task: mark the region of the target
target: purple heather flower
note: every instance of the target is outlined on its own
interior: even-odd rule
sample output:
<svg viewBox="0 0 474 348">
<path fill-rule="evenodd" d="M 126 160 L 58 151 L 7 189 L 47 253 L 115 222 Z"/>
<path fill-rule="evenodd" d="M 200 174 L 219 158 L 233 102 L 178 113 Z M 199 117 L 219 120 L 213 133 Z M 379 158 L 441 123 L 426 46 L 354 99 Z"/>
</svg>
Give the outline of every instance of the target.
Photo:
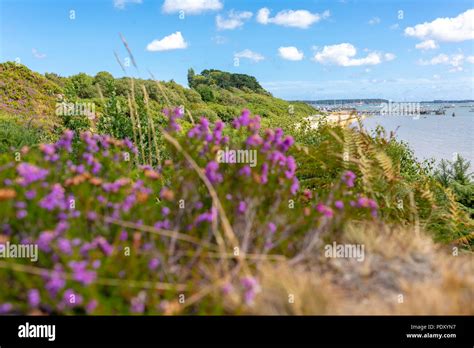
<svg viewBox="0 0 474 348">
<path fill-rule="evenodd" d="M 344 207 L 344 203 L 342 201 L 338 200 L 334 203 L 334 205 L 337 209 L 342 210 Z"/>
<path fill-rule="evenodd" d="M 286 159 L 286 165 L 288 169 L 288 170 L 285 171 L 285 176 L 289 179 L 293 178 L 296 172 L 296 163 L 295 159 L 291 156 L 288 156 Z"/>
<path fill-rule="evenodd" d="M 87 303 L 86 307 L 86 311 L 89 315 L 90 314 L 95 310 L 98 305 L 98 301 L 94 299 L 93 299 Z"/>
<path fill-rule="evenodd" d="M 262 167 L 261 182 L 262 183 L 264 184 L 268 182 L 268 173 L 269 167 L 267 163 L 263 163 Z"/>
<path fill-rule="evenodd" d="M 91 211 L 87 212 L 87 220 L 92 221 L 98 220 L 97 219 L 97 213 L 94 211 Z"/>
<path fill-rule="evenodd" d="M 92 263 L 92 267 L 95 269 L 98 269 L 101 265 L 101 260 L 97 259 L 98 260 L 94 260 Z"/>
<path fill-rule="evenodd" d="M 257 146 L 262 144 L 263 143 L 263 139 L 257 134 L 252 134 L 247 138 L 246 143 L 249 146 Z"/>
<path fill-rule="evenodd" d="M 44 157 L 46 161 L 54 162 L 58 160 L 60 155 L 56 154 L 56 150 L 55 145 L 51 144 L 41 144 L 40 147 L 41 151 L 43 152 L 45 156 Z"/>
<path fill-rule="evenodd" d="M 144 313 L 145 309 L 145 304 L 143 300 L 139 297 L 134 297 L 136 298 L 132 298 L 131 302 L 131 306 L 130 311 L 133 313 L 140 314 Z"/>
<path fill-rule="evenodd" d="M 104 237 L 97 237 L 94 242 L 97 246 L 98 245 L 101 250 L 108 256 L 109 256 L 112 254 L 113 250 L 113 246 L 110 244 L 108 242 Z"/>
<path fill-rule="evenodd" d="M 164 207 L 161 209 L 162 215 L 169 215 L 170 211 L 171 210 L 167 207 Z"/>
<path fill-rule="evenodd" d="M 215 161 L 211 161 L 206 165 L 205 172 L 206 176 L 212 184 L 213 183 L 218 183 L 222 181 L 223 180 L 223 176 L 218 171 L 219 164 Z"/>
<path fill-rule="evenodd" d="M 20 176 L 20 184 L 23 186 L 29 185 L 30 183 L 38 181 L 43 180 L 48 176 L 49 172 L 48 170 L 40 168 L 31 164 L 22 162 L 17 167 L 17 172 Z"/>
<path fill-rule="evenodd" d="M 27 211 L 25 210 L 20 210 L 16 212 L 16 218 L 18 219 L 22 219 L 26 217 L 27 215 Z"/>
<path fill-rule="evenodd" d="M 69 223 L 66 221 L 59 221 L 54 230 L 57 234 L 61 234 L 65 232 L 69 227 Z"/>
<path fill-rule="evenodd" d="M 60 252 L 67 255 L 71 255 L 72 253 L 72 249 L 71 242 L 66 238 L 59 238 L 57 241 L 57 245 Z"/>
<path fill-rule="evenodd" d="M 84 285 L 86 285 L 90 284 L 94 282 L 96 278 L 96 272 L 94 271 L 88 270 L 86 269 L 87 265 L 87 261 L 70 261 L 69 265 L 73 272 L 73 278 Z"/>
<path fill-rule="evenodd" d="M 276 226 L 273 222 L 269 222 L 271 223 L 268 223 L 268 229 L 270 234 L 272 234 L 276 232 Z"/>
<path fill-rule="evenodd" d="M 239 175 L 246 176 L 250 176 L 251 174 L 251 169 L 249 165 L 246 165 L 239 170 Z"/>
<path fill-rule="evenodd" d="M 76 293 L 72 289 L 68 289 L 64 291 L 63 297 L 64 303 L 69 307 L 74 307 L 78 306 L 82 304 L 83 300 L 82 296 L 80 294 Z"/>
<path fill-rule="evenodd" d="M 290 190 L 293 195 L 295 195 L 299 189 L 299 182 L 297 178 L 295 177 L 293 177 L 292 186 L 291 184 Z"/>
<path fill-rule="evenodd" d="M 120 233 L 119 239 L 121 240 L 119 241 L 124 241 L 128 239 L 128 235 L 127 231 L 123 230 Z"/>
<path fill-rule="evenodd" d="M 231 283 L 227 282 L 229 283 L 225 283 L 222 287 L 222 291 L 224 295 L 226 295 L 232 292 L 233 291 L 233 287 Z"/>
<path fill-rule="evenodd" d="M 342 180 L 346 185 L 348 188 L 354 187 L 354 183 L 356 176 L 352 171 L 347 171 L 343 174 L 342 179 Z"/>
<path fill-rule="evenodd" d="M 10 303 L 2 303 L 4 304 L 0 304 L 0 313 L 1 315 L 6 314 L 12 311 L 13 307 L 14 306 Z"/>
<path fill-rule="evenodd" d="M 294 143 L 294 141 L 293 137 L 289 136 L 286 136 L 284 140 L 279 144 L 279 148 L 282 152 L 286 152 Z"/>
<path fill-rule="evenodd" d="M 36 197 L 36 191 L 34 190 L 30 190 L 25 192 L 25 197 L 27 200 L 31 200 Z"/>
<path fill-rule="evenodd" d="M 28 291 L 28 302 L 31 308 L 32 307 L 37 307 L 40 303 L 40 294 L 38 290 L 36 289 L 32 289 Z"/>
<path fill-rule="evenodd" d="M 58 148 L 62 148 L 66 150 L 67 152 L 71 152 L 72 150 L 72 141 L 74 136 L 74 132 L 70 130 L 66 130 L 63 134 L 63 135 L 59 141 L 57 141 L 56 145 Z"/>
<path fill-rule="evenodd" d="M 333 216 L 333 212 L 332 209 L 321 203 L 318 203 L 317 208 L 316 208 L 318 212 L 322 213 L 325 217 L 331 218 Z"/>
<path fill-rule="evenodd" d="M 7 186 L 11 186 L 13 183 L 14 182 L 10 179 L 5 179 L 4 181 L 4 185 Z"/>
<path fill-rule="evenodd" d="M 233 198 L 231 194 L 226 194 L 226 196 L 225 196 L 227 200 L 232 200 L 232 198 Z"/>
<path fill-rule="evenodd" d="M 257 280 L 253 277 L 248 276 L 250 277 L 245 277 L 241 279 L 241 284 L 243 287 L 245 291 L 245 303 L 250 306 L 253 302 L 256 295 L 260 290 L 260 288 Z"/>
<path fill-rule="evenodd" d="M 39 203 L 40 207 L 41 207 L 49 211 L 51 211 L 57 208 L 64 210 L 66 209 L 67 205 L 65 201 L 64 188 L 59 184 L 54 184 L 50 193 L 42 199 Z"/>
<path fill-rule="evenodd" d="M 237 210 L 239 214 L 243 214 L 245 213 L 247 209 L 247 205 L 245 201 L 240 201 L 238 205 L 238 206 Z"/>
<path fill-rule="evenodd" d="M 195 224 L 198 224 L 205 221 L 207 222 L 211 222 L 215 220 L 217 217 L 217 209 L 214 207 L 212 207 L 210 211 L 199 215 L 195 220 Z"/>
<path fill-rule="evenodd" d="M 55 237 L 54 233 L 50 231 L 43 231 L 45 232 L 41 232 L 36 242 L 40 250 L 46 252 L 50 252 L 51 250 L 51 246 L 50 246 L 52 242 Z"/>
<path fill-rule="evenodd" d="M 55 297 L 60 290 L 65 287 L 65 280 L 61 273 L 57 271 L 55 271 L 46 279 L 48 279 L 45 285 L 45 289 L 49 292 L 51 297 Z"/>
<path fill-rule="evenodd" d="M 157 258 L 154 258 L 149 261 L 148 267 L 150 270 L 154 270 L 159 266 L 160 262 L 161 261 Z"/>
</svg>

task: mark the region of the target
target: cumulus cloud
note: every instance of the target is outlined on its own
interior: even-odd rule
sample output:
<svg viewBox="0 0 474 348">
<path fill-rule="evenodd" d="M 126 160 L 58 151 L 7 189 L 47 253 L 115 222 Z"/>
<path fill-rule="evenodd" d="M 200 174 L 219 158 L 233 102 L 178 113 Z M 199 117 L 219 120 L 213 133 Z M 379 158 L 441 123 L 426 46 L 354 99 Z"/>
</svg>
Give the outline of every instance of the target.
<svg viewBox="0 0 474 348">
<path fill-rule="evenodd" d="M 405 30 L 405 35 L 423 40 L 427 39 L 431 39 L 448 42 L 459 42 L 474 39 L 474 9 L 470 9 L 454 18 L 438 18 L 431 22 L 426 22 L 422 24 L 415 25 L 414 27 L 407 27 Z"/>
<path fill-rule="evenodd" d="M 340 44 L 325 46 L 322 50 L 316 53 L 312 59 L 322 64 L 327 64 L 347 67 L 369 65 L 377 65 L 384 61 L 389 61 L 395 59 L 395 55 L 391 53 L 387 53 L 383 54 L 379 52 L 369 52 L 366 57 L 360 58 L 355 58 L 357 50 L 351 43 L 342 43 Z"/>
<path fill-rule="evenodd" d="M 317 13 L 312 13 L 306 10 L 284 10 L 277 13 L 274 17 L 270 17 L 270 13 L 271 11 L 267 8 L 261 8 L 257 14 L 257 22 L 265 25 L 270 23 L 283 26 L 290 27 L 295 27 L 304 29 L 308 28 L 313 24 L 329 17 L 331 13 L 327 10 L 321 14 Z"/>
<path fill-rule="evenodd" d="M 184 49 L 187 47 L 187 43 L 184 39 L 180 31 L 169 35 L 161 39 L 156 39 L 147 45 L 146 49 L 153 52 L 156 51 L 163 51 L 179 49 Z"/>
<path fill-rule="evenodd" d="M 368 24 L 373 25 L 379 24 L 381 21 L 379 17 L 375 17 L 371 18 L 368 22 Z"/>
<path fill-rule="evenodd" d="M 426 40 L 419 43 L 415 45 L 416 49 L 427 50 L 440 48 L 439 47 L 435 40 L 429 39 L 431 40 Z"/>
<path fill-rule="evenodd" d="M 466 59 L 469 63 L 474 64 L 474 56 L 470 56 L 466 57 Z"/>
<path fill-rule="evenodd" d="M 220 15 L 216 15 L 216 23 L 218 30 L 232 30 L 243 26 L 244 22 L 248 20 L 252 17 L 253 13 L 248 11 L 240 12 L 234 12 L 232 9 L 228 14 L 227 18 Z"/>
<path fill-rule="evenodd" d="M 199 14 L 206 11 L 215 11 L 223 9 L 223 5 L 220 0 L 165 0 L 165 1 L 162 7 L 162 11 L 169 14 L 172 13 L 176 13 L 182 11 L 186 14 Z"/>
<path fill-rule="evenodd" d="M 258 53 L 254 52 L 249 49 L 245 49 L 245 50 L 235 53 L 234 56 L 236 58 L 243 58 L 248 59 L 254 62 L 258 62 L 262 60 L 264 60 L 264 56 Z"/>
<path fill-rule="evenodd" d="M 463 65 L 466 57 L 460 53 L 458 54 L 449 55 L 445 54 L 440 54 L 434 57 L 429 60 L 420 59 L 418 63 L 421 65 L 437 65 L 442 64 L 451 66 L 450 72 L 461 71 L 463 70 Z M 466 59 L 469 62 L 471 62 L 471 56 Z"/>
<path fill-rule="evenodd" d="M 133 4 L 141 4 L 142 2 L 142 0 L 114 0 L 114 7 L 120 9 L 124 9 L 128 3 Z"/>
<path fill-rule="evenodd" d="M 284 59 L 294 61 L 298 61 L 302 60 L 304 56 L 303 52 L 297 49 L 296 47 L 292 46 L 288 46 L 286 47 L 281 47 L 278 49 L 280 57 Z"/>
<path fill-rule="evenodd" d="M 32 51 L 33 56 L 38 59 L 42 59 L 46 58 L 46 54 L 42 53 L 41 53 L 35 48 L 33 48 Z"/>
</svg>

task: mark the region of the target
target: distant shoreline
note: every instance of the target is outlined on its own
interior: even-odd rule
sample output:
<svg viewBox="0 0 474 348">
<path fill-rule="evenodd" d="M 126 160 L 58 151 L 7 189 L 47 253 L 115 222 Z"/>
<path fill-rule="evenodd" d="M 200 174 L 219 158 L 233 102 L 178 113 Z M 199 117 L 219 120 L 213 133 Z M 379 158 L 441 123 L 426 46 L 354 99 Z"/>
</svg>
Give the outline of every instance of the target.
<svg viewBox="0 0 474 348">
<path fill-rule="evenodd" d="M 336 104 L 376 104 L 392 102 L 416 102 L 424 104 L 440 104 L 449 103 L 453 104 L 464 103 L 474 103 L 474 100 L 443 100 L 421 101 L 399 101 L 384 99 L 372 98 L 374 99 L 337 99 L 315 100 L 291 100 L 288 102 L 301 102 L 309 104 L 321 104 L 325 105 Z"/>
</svg>

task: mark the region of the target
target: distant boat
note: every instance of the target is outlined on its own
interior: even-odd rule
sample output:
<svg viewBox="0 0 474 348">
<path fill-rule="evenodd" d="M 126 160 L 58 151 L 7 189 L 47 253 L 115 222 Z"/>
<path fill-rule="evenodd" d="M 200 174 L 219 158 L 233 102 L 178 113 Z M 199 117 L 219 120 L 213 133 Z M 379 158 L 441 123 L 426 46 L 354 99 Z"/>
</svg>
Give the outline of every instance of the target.
<svg viewBox="0 0 474 348">
<path fill-rule="evenodd" d="M 453 111 L 452 117 L 455 117 L 455 113 Z"/>
</svg>

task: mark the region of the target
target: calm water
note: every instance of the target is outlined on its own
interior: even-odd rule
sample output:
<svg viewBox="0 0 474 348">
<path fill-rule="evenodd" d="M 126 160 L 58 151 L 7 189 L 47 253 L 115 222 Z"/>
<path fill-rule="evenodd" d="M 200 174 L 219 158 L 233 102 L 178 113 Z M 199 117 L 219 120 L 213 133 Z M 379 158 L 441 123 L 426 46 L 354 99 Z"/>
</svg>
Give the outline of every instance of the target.
<svg viewBox="0 0 474 348">
<path fill-rule="evenodd" d="M 451 160 L 456 153 L 471 161 L 471 171 L 474 167 L 474 112 L 470 112 L 474 107 L 468 107 L 473 104 L 456 104 L 456 106 L 448 108 L 445 115 L 441 116 L 437 115 L 420 115 L 418 120 L 408 116 L 372 116 L 364 120 L 363 123 L 368 130 L 372 130 L 378 125 L 383 126 L 387 132 L 394 131 L 398 139 L 406 141 L 414 151 L 419 160 L 433 158 L 437 160 L 446 159 Z M 438 104 L 434 108 L 442 106 Z M 456 116 L 452 117 L 453 111 Z M 421 105 L 427 107 L 426 103 Z M 462 105 L 468 106 L 463 108 Z"/>
</svg>

